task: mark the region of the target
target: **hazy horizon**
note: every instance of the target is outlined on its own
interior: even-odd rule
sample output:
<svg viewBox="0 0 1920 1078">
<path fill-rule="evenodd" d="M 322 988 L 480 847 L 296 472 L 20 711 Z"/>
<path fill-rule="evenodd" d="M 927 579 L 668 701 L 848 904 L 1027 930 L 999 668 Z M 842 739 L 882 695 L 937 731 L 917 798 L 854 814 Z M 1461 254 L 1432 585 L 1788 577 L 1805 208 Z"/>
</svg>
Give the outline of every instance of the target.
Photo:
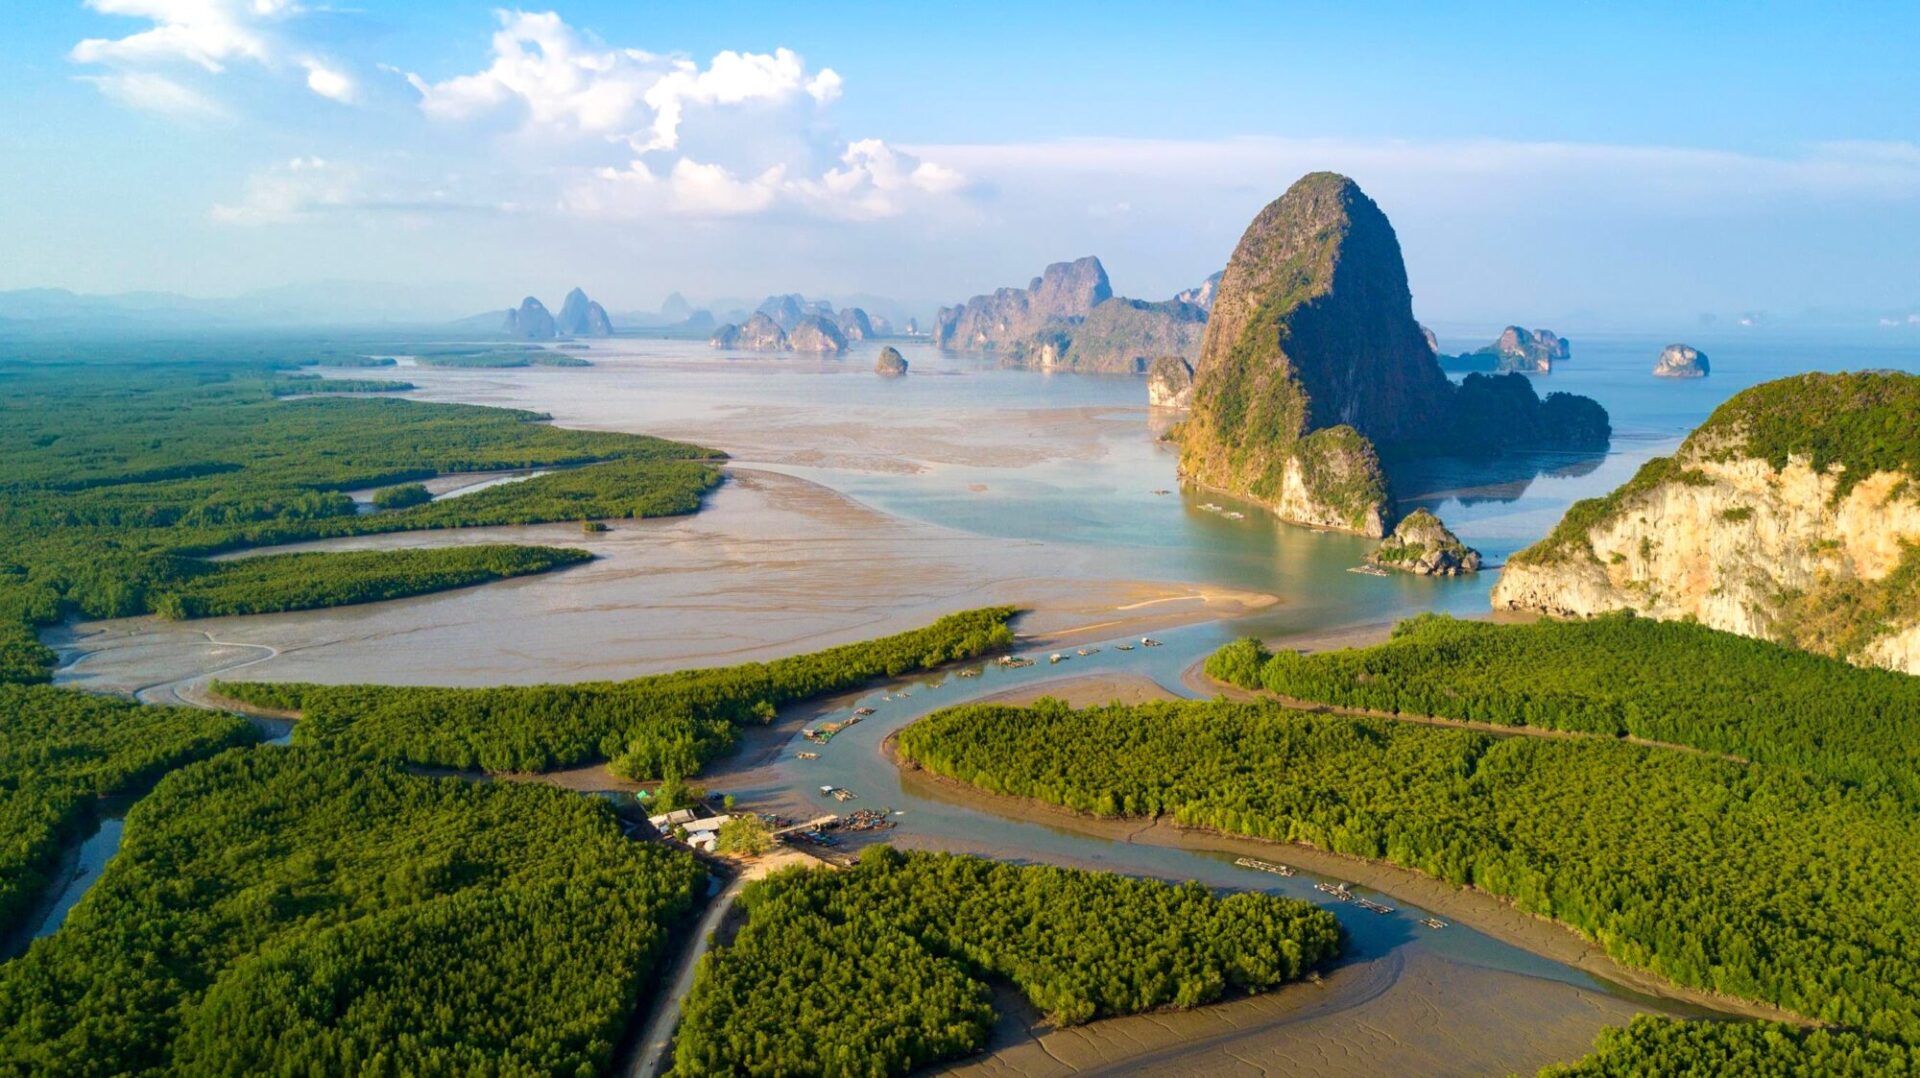
<svg viewBox="0 0 1920 1078">
<path fill-rule="evenodd" d="M 1220 269 L 1249 218 L 1303 172 L 1330 168 L 1355 177 L 1399 231 L 1420 316 L 1440 325 L 1586 319 L 1597 325 L 1681 325 L 1757 312 L 1792 319 L 1822 309 L 1903 330 L 1920 300 L 1920 77 L 1908 61 L 1917 33 L 1903 5 L 1786 11 L 1711 5 L 1570 13 L 1388 5 L 1363 13 L 1219 4 L 1170 22 L 1164 7 L 1061 5 L 1007 22 L 987 7 L 918 8 L 910 21 L 883 5 L 841 5 L 800 18 L 760 4 L 687 12 L 590 1 L 512 10 L 474 3 L 370 3 L 350 11 L 284 0 L 62 0 L 19 12 L 0 52 L 9 200 L 0 209 L 0 291 L 50 286 L 94 295 L 154 290 L 207 298 L 339 287 L 417 289 L 437 320 L 504 306 L 531 292 L 552 305 L 575 283 L 616 311 L 652 310 L 672 290 L 700 302 L 778 293 L 885 296 L 918 308 L 1025 282 L 1049 262 L 1097 254 L 1120 294 L 1160 300 Z"/>
</svg>

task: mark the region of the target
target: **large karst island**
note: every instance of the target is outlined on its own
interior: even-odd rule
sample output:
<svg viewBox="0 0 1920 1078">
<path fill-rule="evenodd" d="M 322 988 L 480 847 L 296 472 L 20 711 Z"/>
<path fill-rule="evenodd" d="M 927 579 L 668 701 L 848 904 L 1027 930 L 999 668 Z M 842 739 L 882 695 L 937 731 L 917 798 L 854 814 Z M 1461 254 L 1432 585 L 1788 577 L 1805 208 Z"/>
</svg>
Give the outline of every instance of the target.
<svg viewBox="0 0 1920 1078">
<path fill-rule="evenodd" d="M 1492 343 L 1474 351 L 1451 355 L 1439 354 L 1439 361 L 1444 370 L 1460 372 L 1489 372 L 1550 373 L 1555 362 L 1570 359 L 1571 343 L 1548 329 L 1531 329 L 1509 324 Z M 1438 352 L 1437 341 L 1424 329 L 1430 349 Z"/>
<path fill-rule="evenodd" d="M 1393 521 L 1389 462 L 1406 453 L 1483 454 L 1522 449 L 1592 449 L 1606 446 L 1612 433 L 1605 410 L 1589 398 L 1554 392 L 1541 399 L 1523 375 L 1470 375 L 1457 386 L 1446 377 L 1413 314 L 1410 289 L 1397 237 L 1383 212 L 1347 177 L 1323 171 L 1305 176 L 1257 215 L 1242 237 L 1218 283 L 1194 376 L 1192 413 L 1175 431 L 1183 479 L 1265 504 L 1284 521 L 1381 537 Z"/>
<path fill-rule="evenodd" d="M 994 352 L 1006 365 L 1100 373 L 1145 373 L 1155 357 L 1165 355 L 1196 357 L 1206 321 L 1210 282 L 1168 301 L 1152 302 L 1115 296 L 1101 261 L 1091 256 L 1050 265 L 1024 289 L 1005 287 L 939 310 L 932 335 L 935 346 L 954 350 Z"/>
<path fill-rule="evenodd" d="M 853 343 L 890 335 L 891 328 L 884 319 L 871 317 L 860 307 L 845 307 L 837 310 L 825 300 L 809 300 L 798 293 L 770 296 L 743 322 L 720 325 L 708 340 L 712 348 L 731 351 L 802 352 L 839 357 Z"/>
<path fill-rule="evenodd" d="M 1491 599 L 1496 608 L 1581 616 L 1628 609 L 1656 618 L 1693 620 L 1714 628 L 1789 644 L 1858 663 L 1920 673 L 1920 426 L 1920 376 L 1877 371 L 1854 374 L 1806 374 L 1756 386 L 1728 400 L 1670 456 L 1650 460 L 1631 480 L 1607 496 L 1574 504 L 1552 534 L 1510 558 Z"/>
<path fill-rule="evenodd" d="M 613 334 L 610 318 L 601 304 L 591 300 L 581 288 L 575 287 L 565 297 L 559 315 L 555 317 L 537 297 L 527 296 L 518 307 L 506 310 L 498 325 L 499 333 L 522 340 L 549 340 L 558 337 L 607 337 Z"/>
</svg>

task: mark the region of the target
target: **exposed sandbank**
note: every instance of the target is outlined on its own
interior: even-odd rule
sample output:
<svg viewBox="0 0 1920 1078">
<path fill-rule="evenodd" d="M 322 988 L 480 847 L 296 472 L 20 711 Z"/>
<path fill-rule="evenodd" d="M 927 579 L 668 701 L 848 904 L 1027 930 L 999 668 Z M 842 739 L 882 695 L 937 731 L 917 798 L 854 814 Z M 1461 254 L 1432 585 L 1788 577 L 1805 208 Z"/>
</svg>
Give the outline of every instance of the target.
<svg viewBox="0 0 1920 1078">
<path fill-rule="evenodd" d="M 574 524 L 456 529 L 357 537 L 290 545 L 279 550 L 393 549 L 506 541 L 582 547 L 598 556 L 566 574 L 517 578 L 476 588 L 354 607 L 178 622 L 148 617 L 76 623 L 45 634 L 63 654 L 56 680 L 72 687 L 164 697 L 168 686 L 244 665 L 249 680 L 485 685 L 619 679 L 684 668 L 769 659 L 917 628 L 953 610 L 1005 603 L 1029 609 L 1018 628 L 1035 642 L 1148 633 L 1180 624 L 1234 617 L 1273 605 L 1273 596 L 1212 586 L 1110 579 L 1099 550 L 981 536 L 888 516 L 818 484 L 779 473 L 737 468 L 697 516 L 613 522 L 610 532 L 586 535 Z"/>
</svg>

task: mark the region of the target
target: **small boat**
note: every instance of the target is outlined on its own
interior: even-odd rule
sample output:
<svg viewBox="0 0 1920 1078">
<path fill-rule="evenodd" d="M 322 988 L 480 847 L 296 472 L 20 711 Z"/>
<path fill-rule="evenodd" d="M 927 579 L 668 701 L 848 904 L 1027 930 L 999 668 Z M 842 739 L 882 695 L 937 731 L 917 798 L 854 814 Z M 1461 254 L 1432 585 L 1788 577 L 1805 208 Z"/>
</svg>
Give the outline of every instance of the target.
<svg viewBox="0 0 1920 1078">
<path fill-rule="evenodd" d="M 1147 637 L 1142 637 L 1140 642 L 1142 647 L 1156 647 L 1161 646 L 1161 642 L 1157 640 Z"/>
<path fill-rule="evenodd" d="M 1419 923 L 1431 929 L 1439 929 L 1447 927 L 1448 923 L 1438 918 L 1430 916 L 1420 919 Z"/>
<path fill-rule="evenodd" d="M 1097 654 L 1100 649 L 1096 648 L 1079 648 L 1077 654 L 1084 657 Z"/>
<path fill-rule="evenodd" d="M 1388 571 L 1372 565 L 1361 565 L 1359 566 L 1350 567 L 1347 571 L 1358 574 L 1380 577 L 1386 577 L 1390 575 Z"/>
<path fill-rule="evenodd" d="M 861 707 L 854 710 L 854 715 L 863 717 L 872 715 L 876 713 L 876 709 L 872 707 Z"/>
<path fill-rule="evenodd" d="M 957 676 L 964 678 L 978 678 L 981 674 L 981 670 L 969 668 L 957 672 Z"/>
<path fill-rule="evenodd" d="M 1269 862 L 1249 857 L 1239 857 L 1234 863 L 1238 866 L 1289 877 L 1295 874 L 1293 869 L 1287 865 Z"/>
<path fill-rule="evenodd" d="M 1121 644 L 1116 646 L 1116 650 L 1123 651 L 1129 651 L 1134 650 L 1134 645 L 1130 644 Z"/>
<path fill-rule="evenodd" d="M 1169 495 L 1172 491 L 1165 489 L 1156 489 L 1150 492 L 1157 496 L 1164 496 Z"/>
<path fill-rule="evenodd" d="M 1241 520 L 1245 519 L 1244 514 L 1237 511 L 1230 511 L 1223 514 L 1226 519 L 1235 520 Z"/>
<path fill-rule="evenodd" d="M 805 751 L 797 752 L 797 758 L 801 760 L 818 760 L 819 754 L 815 752 Z"/>
<path fill-rule="evenodd" d="M 1049 664 L 1057 664 L 1065 660 L 1069 657 L 1061 653 L 1056 652 L 1049 656 Z"/>
</svg>

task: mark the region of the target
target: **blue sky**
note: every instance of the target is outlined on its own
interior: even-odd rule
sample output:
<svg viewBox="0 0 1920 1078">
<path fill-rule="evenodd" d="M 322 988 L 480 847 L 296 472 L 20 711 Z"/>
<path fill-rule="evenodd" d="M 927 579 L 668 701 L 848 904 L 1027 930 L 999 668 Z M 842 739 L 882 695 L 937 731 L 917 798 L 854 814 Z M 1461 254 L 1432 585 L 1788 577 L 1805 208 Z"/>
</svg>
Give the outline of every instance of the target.
<svg viewBox="0 0 1920 1078">
<path fill-rule="evenodd" d="M 1899 317 L 1920 301 L 1920 4 L 1463 5 L 1195 4 L 683 4 L 582 2 L 522 7 L 381 0 L 39 0 L 15 6 L 0 51 L 0 288 L 169 289 L 207 296 L 336 278 L 427 286 L 447 309 L 584 285 L 616 310 L 652 307 L 669 288 L 703 296 L 867 291 L 932 301 L 1026 280 L 1047 261 L 1099 253 L 1122 293 L 1160 298 L 1221 266 L 1246 220 L 1301 172 L 1326 167 L 1354 174 L 1397 224 L 1421 314 L 1433 320 L 1677 321 L 1703 313 L 1843 308 Z"/>
</svg>

